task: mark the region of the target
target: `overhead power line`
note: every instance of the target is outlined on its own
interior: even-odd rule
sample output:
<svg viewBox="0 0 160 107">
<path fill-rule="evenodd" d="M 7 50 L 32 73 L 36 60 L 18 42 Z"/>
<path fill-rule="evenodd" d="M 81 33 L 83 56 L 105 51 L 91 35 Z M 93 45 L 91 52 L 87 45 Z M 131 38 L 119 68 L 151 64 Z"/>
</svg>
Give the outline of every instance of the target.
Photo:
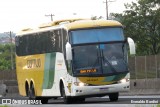
<svg viewBox="0 0 160 107">
<path fill-rule="evenodd" d="M 44 15 L 47 17 L 51 17 L 51 21 L 53 21 L 53 16 L 56 16 L 53 14 Z"/>
</svg>

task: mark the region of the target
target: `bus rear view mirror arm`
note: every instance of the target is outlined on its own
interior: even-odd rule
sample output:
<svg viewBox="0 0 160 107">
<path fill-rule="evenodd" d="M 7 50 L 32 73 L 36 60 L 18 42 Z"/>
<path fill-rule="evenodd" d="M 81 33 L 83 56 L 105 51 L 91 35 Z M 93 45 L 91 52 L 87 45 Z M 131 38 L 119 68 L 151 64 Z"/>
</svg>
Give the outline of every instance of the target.
<svg viewBox="0 0 160 107">
<path fill-rule="evenodd" d="M 135 44 L 132 38 L 127 38 L 128 43 L 129 45 L 130 53 L 131 55 L 135 55 L 136 53 L 135 48 Z"/>
<path fill-rule="evenodd" d="M 66 60 L 72 60 L 72 51 L 71 44 L 68 42 L 67 41 L 66 48 Z"/>
</svg>

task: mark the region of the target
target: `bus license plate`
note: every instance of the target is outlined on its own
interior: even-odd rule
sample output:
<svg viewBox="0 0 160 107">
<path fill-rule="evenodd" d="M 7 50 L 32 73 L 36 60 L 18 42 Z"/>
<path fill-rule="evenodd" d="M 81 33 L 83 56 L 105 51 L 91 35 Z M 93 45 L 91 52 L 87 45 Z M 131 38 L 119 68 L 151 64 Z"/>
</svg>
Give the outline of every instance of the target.
<svg viewBox="0 0 160 107">
<path fill-rule="evenodd" d="M 100 88 L 100 92 L 105 92 L 109 90 L 109 88 Z"/>
</svg>

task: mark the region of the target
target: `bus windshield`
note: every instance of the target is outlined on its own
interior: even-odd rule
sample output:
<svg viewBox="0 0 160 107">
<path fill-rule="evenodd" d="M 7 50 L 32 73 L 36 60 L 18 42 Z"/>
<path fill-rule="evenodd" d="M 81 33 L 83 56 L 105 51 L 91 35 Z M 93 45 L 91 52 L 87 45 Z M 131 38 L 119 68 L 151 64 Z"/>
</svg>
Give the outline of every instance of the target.
<svg viewBox="0 0 160 107">
<path fill-rule="evenodd" d="M 122 28 L 118 27 L 120 28 L 105 28 L 95 29 L 91 29 L 79 30 L 71 31 L 71 40 L 72 44 L 78 44 L 91 43 L 104 42 L 119 41 L 123 41 L 124 39 L 123 31 Z"/>
<path fill-rule="evenodd" d="M 127 55 L 126 42 L 124 42 L 124 38 L 123 33 L 121 28 L 106 28 L 102 29 L 82 30 L 72 31 L 72 35 L 71 42 L 73 45 L 73 74 L 77 75 L 78 76 L 83 75 L 81 76 L 87 75 L 85 76 L 102 75 L 112 75 L 117 73 L 121 73 L 128 72 L 127 61 Z M 120 42 L 115 42 L 118 41 Z"/>
</svg>

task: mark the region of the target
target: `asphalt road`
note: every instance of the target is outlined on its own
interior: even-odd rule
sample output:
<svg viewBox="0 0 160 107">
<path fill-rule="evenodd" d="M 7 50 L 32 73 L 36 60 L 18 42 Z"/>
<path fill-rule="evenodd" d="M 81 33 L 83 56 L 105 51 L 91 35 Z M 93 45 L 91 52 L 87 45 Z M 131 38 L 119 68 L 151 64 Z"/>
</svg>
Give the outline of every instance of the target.
<svg viewBox="0 0 160 107">
<path fill-rule="evenodd" d="M 86 102 L 80 103 L 81 102 L 77 103 L 69 104 L 64 104 L 62 99 L 60 98 L 56 100 L 50 99 L 48 103 L 49 104 L 45 104 L 41 105 L 42 104 L 34 105 L 25 105 L 27 104 L 23 105 L 21 104 L 11 105 L 9 104 L 10 107 L 37 107 L 35 106 L 42 107 L 54 107 L 52 106 L 57 107 L 116 107 L 114 106 L 123 107 L 134 107 L 136 106 L 141 107 L 141 106 L 144 107 L 157 107 L 157 104 L 160 104 L 160 94 L 158 97 L 158 95 L 156 96 L 120 96 L 118 101 L 116 102 L 110 102 L 108 97 L 102 97 L 100 98 L 96 97 L 92 98 L 88 98 L 84 101 Z M 20 100 L 20 98 L 12 98 L 12 100 Z M 21 98 L 21 100 L 27 100 L 27 98 Z M 2 98 L 0 98 L 0 105 L 2 102 Z M 140 106 L 139 105 L 140 103 Z"/>
</svg>

